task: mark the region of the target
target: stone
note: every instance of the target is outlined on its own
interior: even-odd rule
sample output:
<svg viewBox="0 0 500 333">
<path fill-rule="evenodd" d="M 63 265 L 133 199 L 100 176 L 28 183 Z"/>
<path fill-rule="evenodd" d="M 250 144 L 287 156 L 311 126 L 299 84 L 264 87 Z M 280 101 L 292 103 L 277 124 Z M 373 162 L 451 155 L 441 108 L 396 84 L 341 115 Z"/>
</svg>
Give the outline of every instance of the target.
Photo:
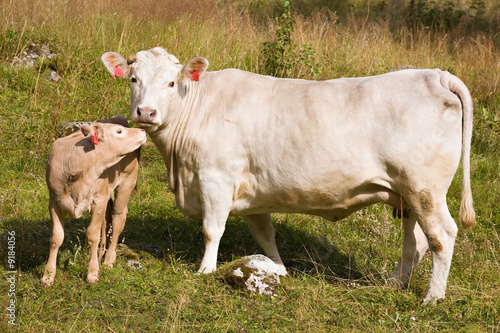
<svg viewBox="0 0 500 333">
<path fill-rule="evenodd" d="M 225 266 L 221 267 L 223 280 L 232 286 L 237 289 L 247 290 L 251 292 L 269 296 L 276 296 L 277 287 L 280 283 L 280 276 L 283 276 L 278 267 L 272 260 L 263 255 L 252 255 L 244 257 Z"/>
</svg>

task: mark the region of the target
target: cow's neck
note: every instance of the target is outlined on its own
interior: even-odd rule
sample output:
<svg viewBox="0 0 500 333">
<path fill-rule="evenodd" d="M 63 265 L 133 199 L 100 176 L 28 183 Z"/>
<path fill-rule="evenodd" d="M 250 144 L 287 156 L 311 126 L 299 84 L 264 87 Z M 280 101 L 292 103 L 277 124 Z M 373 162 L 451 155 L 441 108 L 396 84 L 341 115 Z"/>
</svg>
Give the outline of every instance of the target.
<svg viewBox="0 0 500 333">
<path fill-rule="evenodd" d="M 179 100 L 170 105 L 169 115 L 162 126 L 149 134 L 151 138 L 159 150 L 166 166 L 169 177 L 169 185 L 172 192 L 176 192 L 179 174 L 177 172 L 179 164 L 190 163 L 183 158 L 186 156 L 193 156 L 193 154 L 183 154 L 186 150 L 190 150 L 194 146 L 196 146 L 196 141 L 199 140 L 200 130 L 199 130 L 203 120 L 205 108 L 202 104 L 203 102 L 203 84 L 201 81 L 197 82 L 192 82 L 188 81 L 183 87 L 179 88 L 182 92 L 179 96 Z"/>
</svg>

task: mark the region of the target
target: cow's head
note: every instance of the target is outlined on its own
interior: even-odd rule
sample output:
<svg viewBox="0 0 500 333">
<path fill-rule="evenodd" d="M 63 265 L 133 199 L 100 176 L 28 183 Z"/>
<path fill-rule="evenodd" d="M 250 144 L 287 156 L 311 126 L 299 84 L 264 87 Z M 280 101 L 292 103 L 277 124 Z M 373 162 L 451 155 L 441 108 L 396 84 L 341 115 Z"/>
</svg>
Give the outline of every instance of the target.
<svg viewBox="0 0 500 333">
<path fill-rule="evenodd" d="M 155 131 L 161 126 L 169 123 L 169 117 L 172 111 L 179 107 L 179 98 L 185 95 L 187 87 L 195 72 L 201 77 L 208 67 L 208 61 L 203 58 L 193 58 L 184 65 L 180 64 L 176 57 L 170 54 L 162 48 L 157 47 L 146 51 L 141 51 L 131 56 L 127 60 L 119 54 L 114 52 L 106 52 L 101 58 L 104 64 L 113 76 L 130 78 L 132 121 L 149 132 Z"/>
</svg>

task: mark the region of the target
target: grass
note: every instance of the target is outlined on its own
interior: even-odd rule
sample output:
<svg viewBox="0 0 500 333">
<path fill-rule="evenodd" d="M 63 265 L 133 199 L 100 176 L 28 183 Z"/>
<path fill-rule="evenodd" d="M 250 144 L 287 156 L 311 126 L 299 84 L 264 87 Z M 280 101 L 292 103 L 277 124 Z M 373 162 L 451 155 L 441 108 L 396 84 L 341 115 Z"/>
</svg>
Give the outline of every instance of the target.
<svg viewBox="0 0 500 333">
<path fill-rule="evenodd" d="M 262 44 L 274 38 L 275 18 L 280 12 L 280 1 L 205 1 L 187 3 L 167 1 L 161 7 L 154 1 L 90 0 L 77 5 L 71 1 L 0 1 L 0 133 L 0 239 L 1 305 L 0 330 L 7 328 L 23 332 L 82 331 L 161 331 L 168 332 L 201 331 L 257 332 L 264 331 L 363 331 L 382 332 L 405 331 L 500 332 L 500 207 L 500 155 L 499 151 L 500 119 L 500 27 L 496 1 L 485 1 L 485 12 L 474 19 L 466 1 L 459 9 L 468 13 L 452 26 L 425 24 L 433 11 L 421 9 L 410 23 L 394 9 L 398 1 L 389 1 L 384 9 L 381 2 L 340 1 L 330 8 L 327 1 L 294 1 L 296 21 L 292 38 L 297 45 L 309 44 L 322 71 L 317 79 L 381 74 L 401 65 L 447 69 L 464 80 L 474 96 L 475 112 L 472 151 L 472 183 L 478 225 L 469 232 L 459 231 L 445 300 L 436 306 L 422 306 L 432 265 L 427 255 L 404 291 L 388 288 L 384 282 L 394 267 L 401 250 L 401 225 L 384 206 L 373 206 L 334 224 L 316 217 L 294 214 L 274 214 L 278 247 L 291 275 L 283 280 L 277 297 L 269 298 L 232 289 L 212 275 L 195 275 L 203 254 L 203 240 L 200 222 L 186 217 L 176 208 L 174 197 L 168 190 L 165 168 L 156 148 L 149 142 L 143 149 L 139 180 L 139 193 L 131 199 L 126 227 L 121 237 L 122 250 L 114 269 L 104 269 L 96 286 L 84 283 L 89 256 L 84 234 L 90 217 L 65 222 L 66 237 L 60 253 L 56 281 L 52 288 L 40 289 L 40 280 L 47 257 L 50 232 L 47 191 L 44 177 L 48 152 L 64 122 L 108 118 L 118 114 L 129 116 L 129 93 L 126 81 L 111 78 L 100 62 L 100 55 L 108 50 L 128 54 L 162 45 L 184 62 L 197 55 L 209 59 L 211 70 L 233 67 L 264 73 Z M 219 249 L 220 264 L 245 255 L 260 252 L 242 218 L 230 218 Z M 7 324 L 8 286 L 7 231 L 16 231 L 16 328 Z M 32 43 L 48 45 L 55 58 L 38 58 L 34 67 L 11 67 L 12 59 L 33 47 Z M 449 191 L 448 202 L 454 219 L 458 217 L 461 183 L 458 174 Z M 126 265 L 129 259 L 138 259 L 144 268 L 135 270 Z M 299 65 L 293 76 L 312 79 Z M 56 71 L 62 78 L 58 83 L 50 80 L 50 71 Z"/>
</svg>

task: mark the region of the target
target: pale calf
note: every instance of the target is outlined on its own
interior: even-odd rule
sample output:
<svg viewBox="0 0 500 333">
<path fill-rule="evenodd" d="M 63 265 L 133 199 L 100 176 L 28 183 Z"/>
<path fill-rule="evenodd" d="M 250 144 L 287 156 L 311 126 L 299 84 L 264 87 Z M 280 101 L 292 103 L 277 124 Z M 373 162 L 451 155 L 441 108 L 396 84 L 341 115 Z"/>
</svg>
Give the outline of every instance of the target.
<svg viewBox="0 0 500 333">
<path fill-rule="evenodd" d="M 104 264 L 112 266 L 116 258 L 116 249 L 118 238 L 124 227 L 128 201 L 136 185 L 140 147 L 146 140 L 145 130 L 134 128 L 129 128 L 124 117 L 116 117 L 111 119 L 81 126 L 81 130 L 55 141 L 50 152 L 46 175 L 46 179 L 50 194 L 49 209 L 52 222 L 52 235 L 50 241 L 50 252 L 42 280 L 42 286 L 48 286 L 53 283 L 56 272 L 57 253 L 64 239 L 63 225 L 66 216 L 79 219 L 84 212 L 91 211 L 91 222 L 87 229 L 87 238 L 91 251 L 87 279 L 89 283 L 94 283 L 98 280 L 99 262 L 105 253 Z M 106 252 L 106 231 L 107 223 L 112 225 L 111 244 Z M 98 246 L 102 228 L 102 237 L 100 249 L 98 256 Z M 111 198 L 112 191 L 116 191 L 114 202 Z"/>
</svg>

